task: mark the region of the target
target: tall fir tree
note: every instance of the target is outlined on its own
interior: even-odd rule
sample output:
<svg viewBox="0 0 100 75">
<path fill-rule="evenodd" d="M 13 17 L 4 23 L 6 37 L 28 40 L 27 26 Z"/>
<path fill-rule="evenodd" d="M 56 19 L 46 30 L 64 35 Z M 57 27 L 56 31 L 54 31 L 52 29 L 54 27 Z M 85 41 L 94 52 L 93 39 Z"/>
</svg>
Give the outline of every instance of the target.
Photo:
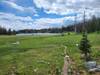
<svg viewBox="0 0 100 75">
<path fill-rule="evenodd" d="M 91 59 L 90 56 L 91 50 L 91 46 L 88 39 L 87 38 L 87 33 L 85 32 L 83 32 L 83 38 L 82 38 L 80 43 L 79 48 L 80 49 L 82 54 L 84 54 L 84 57 L 86 61 L 89 61 Z"/>
<path fill-rule="evenodd" d="M 8 30 L 8 35 L 11 35 L 12 33 L 11 29 Z"/>
</svg>

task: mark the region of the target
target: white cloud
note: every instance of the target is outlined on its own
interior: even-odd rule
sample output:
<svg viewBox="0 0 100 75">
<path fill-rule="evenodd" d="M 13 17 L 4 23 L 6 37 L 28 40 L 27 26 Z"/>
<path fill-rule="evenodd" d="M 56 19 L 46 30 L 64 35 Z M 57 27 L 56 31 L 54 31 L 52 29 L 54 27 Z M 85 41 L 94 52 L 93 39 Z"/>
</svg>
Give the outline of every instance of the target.
<svg viewBox="0 0 100 75">
<path fill-rule="evenodd" d="M 100 1 L 98 0 L 34 0 L 34 2 L 38 8 L 43 8 L 45 13 L 49 14 L 53 13 L 54 14 L 63 15 L 72 14 L 72 13 L 74 14 L 75 12 L 78 13 L 77 17 L 77 21 L 79 21 L 83 20 L 83 15 L 84 7 L 87 7 L 91 9 L 85 9 L 86 13 L 86 18 L 89 19 L 93 16 L 91 15 L 97 15 L 95 16 L 100 17 Z M 52 27 L 56 27 L 57 24 L 57 27 L 61 27 L 60 26 L 65 24 L 67 25 L 71 23 L 73 23 L 74 19 L 74 16 L 68 16 L 60 18 L 45 18 L 33 19 L 29 16 L 25 17 L 17 16 L 13 14 L 7 13 L 1 13 L 0 11 L 0 25 L 5 27 L 8 28 L 17 29 L 15 30 L 22 29 L 28 29 L 26 28 L 33 29 L 39 29 Z M 12 1 L 11 0 L 9 1 L 5 0 L 7 1 L 1 1 L 4 2 L 7 6 L 11 6 L 10 7 L 24 13 L 28 13 L 28 14 L 30 13 L 35 15 L 33 16 L 40 16 L 37 13 L 36 9 L 33 7 L 23 7 L 16 4 Z"/>
<path fill-rule="evenodd" d="M 73 22 L 74 18 L 75 17 L 65 17 L 61 18 L 53 18 L 55 19 L 47 18 L 41 18 L 34 21 L 37 23 L 46 25 L 47 24 L 53 24 L 58 23 L 59 24 L 63 24 L 64 20 L 72 20 Z"/>
<path fill-rule="evenodd" d="M 24 8 L 23 7 L 16 4 L 12 2 L 8 1 L 2 1 L 5 3 L 18 10 L 23 11 L 24 11 Z"/>
<path fill-rule="evenodd" d="M 34 15 L 38 14 L 37 13 L 36 9 L 33 7 L 25 7 L 18 5 L 15 3 L 13 2 L 15 1 L 2 1 L 2 3 L 3 3 L 7 6 L 12 8 L 20 12 L 33 14 Z"/>
<path fill-rule="evenodd" d="M 86 8 L 87 7 L 93 9 L 95 12 L 96 10 L 96 8 L 100 8 L 100 1 L 98 0 L 33 0 L 37 7 L 39 8 L 43 8 L 45 12 L 49 14 L 52 13 L 60 15 L 65 15 L 70 13 L 74 13 L 75 11 L 80 12 L 80 14 L 85 10 L 82 8 Z M 88 11 L 92 13 L 91 10 L 87 9 Z"/>
<path fill-rule="evenodd" d="M 28 17 L 23 17 L 17 16 L 13 14 L 3 13 L 0 12 L 0 26 L 2 26 L 7 28 L 16 29 L 14 30 L 23 29 L 39 29 L 46 28 L 55 27 L 55 25 L 59 25 L 56 27 L 61 27 L 59 26 L 64 25 L 64 21 L 66 20 L 66 21 L 70 19 L 71 21 L 74 20 L 74 17 L 70 17 L 58 18 L 53 19 L 51 18 L 47 18 L 33 19 L 31 17 L 27 16 Z"/>
<path fill-rule="evenodd" d="M 0 19 L 4 19 L 3 18 L 10 20 L 15 20 L 28 21 L 33 21 L 33 19 L 32 18 L 28 16 L 29 17 L 24 17 L 16 16 L 13 14 L 8 13 L 10 14 L 6 13 L 4 13 L 0 12 Z"/>
<path fill-rule="evenodd" d="M 34 20 L 32 18 L 28 16 L 26 17 L 15 16 L 14 14 L 2 13 L 0 11 L 0 25 L 7 28 L 8 29 L 9 28 L 18 30 L 16 29 L 18 29 L 32 28 L 33 27 L 29 24 Z"/>
</svg>

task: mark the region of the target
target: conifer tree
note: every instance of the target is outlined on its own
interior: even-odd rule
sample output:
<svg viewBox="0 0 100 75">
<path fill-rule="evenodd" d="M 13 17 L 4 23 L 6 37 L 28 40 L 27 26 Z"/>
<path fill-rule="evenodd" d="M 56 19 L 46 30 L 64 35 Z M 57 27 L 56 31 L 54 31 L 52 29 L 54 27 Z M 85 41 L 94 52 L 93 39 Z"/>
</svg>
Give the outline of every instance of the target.
<svg viewBox="0 0 100 75">
<path fill-rule="evenodd" d="M 89 61 L 90 59 L 91 47 L 91 46 L 88 39 L 87 38 L 87 33 L 85 32 L 83 32 L 83 38 L 82 38 L 80 43 L 79 48 L 80 49 L 82 54 L 84 54 L 84 57 L 86 61 Z"/>
</svg>

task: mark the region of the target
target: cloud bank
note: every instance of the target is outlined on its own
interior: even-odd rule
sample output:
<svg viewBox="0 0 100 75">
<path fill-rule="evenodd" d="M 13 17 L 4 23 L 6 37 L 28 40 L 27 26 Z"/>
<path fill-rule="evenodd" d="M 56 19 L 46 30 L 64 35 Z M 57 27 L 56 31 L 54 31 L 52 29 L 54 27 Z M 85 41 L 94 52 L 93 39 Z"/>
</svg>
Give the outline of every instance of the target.
<svg viewBox="0 0 100 75">
<path fill-rule="evenodd" d="M 90 8 L 86 10 L 90 11 L 88 10 L 92 11 L 90 9 L 94 10 L 95 11 L 97 10 L 95 9 L 100 9 L 100 0 L 33 0 L 37 7 L 39 8 L 43 8 L 45 12 L 50 14 L 51 13 L 62 15 L 65 15 L 69 13 L 74 13 L 75 11 L 78 12 L 82 13 L 84 10 L 84 8 Z"/>
<path fill-rule="evenodd" d="M 90 19 L 94 14 L 96 17 L 100 17 L 100 0 L 32 0 L 33 2 L 33 7 L 32 5 L 30 6 L 22 6 L 21 4 L 19 5 L 17 1 L 19 0 L 2 0 L 0 3 L 0 21 L 0 26 L 6 27 L 7 29 L 9 28 L 17 30 L 22 29 L 39 29 L 55 27 L 61 27 L 63 25 L 68 25 L 74 23 L 75 18 L 74 15 L 70 15 L 68 14 L 73 14 L 77 15 L 77 22 L 82 21 L 83 19 L 83 14 L 85 9 L 86 13 L 86 19 Z M 51 14 L 53 14 L 55 18 L 50 17 Z M 26 1 L 26 2 L 30 1 L 31 2 L 30 0 L 23 0 L 21 1 Z M 22 5 L 26 5 L 27 3 L 22 2 L 25 3 Z M 58 16 L 62 16 L 64 17 L 59 17 L 58 19 Z M 50 16 L 45 16 L 45 15 L 49 15 Z M 2 10 L 4 10 L 4 11 L 1 11 Z M 38 18 L 33 18 L 36 17 Z M 6 11 L 5 13 L 5 11 L 5 9 Z M 42 10 L 44 11 L 41 11 Z"/>
<path fill-rule="evenodd" d="M 58 18 L 53 19 L 51 18 L 45 18 L 35 19 L 35 20 L 30 17 L 31 16 L 23 17 L 17 16 L 13 14 L 4 13 L 0 13 L 0 23 L 2 27 L 6 27 L 8 30 L 9 28 L 17 30 L 22 29 L 28 29 L 26 28 L 31 29 L 36 29 L 51 28 L 55 26 L 53 25 L 57 25 L 54 27 L 58 27 L 62 25 L 63 25 L 64 21 L 67 20 L 71 19 L 71 21 L 74 20 L 74 17 L 70 17 Z"/>
</svg>

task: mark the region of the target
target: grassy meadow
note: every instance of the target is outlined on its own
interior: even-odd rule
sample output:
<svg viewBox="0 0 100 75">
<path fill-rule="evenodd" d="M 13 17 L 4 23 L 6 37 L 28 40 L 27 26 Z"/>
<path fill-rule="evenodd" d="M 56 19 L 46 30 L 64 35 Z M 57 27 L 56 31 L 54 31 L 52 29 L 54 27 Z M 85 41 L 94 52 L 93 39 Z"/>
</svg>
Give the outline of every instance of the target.
<svg viewBox="0 0 100 75">
<path fill-rule="evenodd" d="M 63 66 L 64 60 L 64 46 L 67 46 L 67 52 L 71 58 L 72 58 L 75 63 L 75 66 L 79 66 L 78 67 L 83 69 L 85 68 L 81 66 L 84 64 L 83 61 L 80 56 L 80 51 L 76 45 L 77 44 L 79 43 L 82 37 L 82 35 L 80 34 L 76 34 L 72 33 L 69 35 L 65 34 L 65 36 L 58 35 L 54 36 L 0 36 L 0 75 L 9 75 L 9 73 L 12 69 L 13 66 L 16 66 L 16 71 L 21 74 L 17 74 L 20 75 L 49 75 L 51 68 L 52 70 L 51 66 L 55 64 L 57 68 L 61 71 Z M 100 34 L 94 33 L 88 35 L 88 39 L 89 39 L 92 46 L 92 53 L 93 59 L 100 63 Z M 17 41 L 21 42 L 17 45 L 12 44 Z"/>
</svg>

